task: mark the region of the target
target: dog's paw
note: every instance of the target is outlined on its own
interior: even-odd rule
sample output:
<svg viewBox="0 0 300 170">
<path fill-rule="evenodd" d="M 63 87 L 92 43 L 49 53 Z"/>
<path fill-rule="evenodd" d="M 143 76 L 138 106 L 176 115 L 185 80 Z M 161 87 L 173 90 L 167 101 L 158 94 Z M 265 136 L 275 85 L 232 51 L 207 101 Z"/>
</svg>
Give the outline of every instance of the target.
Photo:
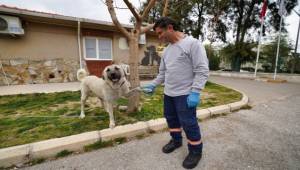
<svg viewBox="0 0 300 170">
<path fill-rule="evenodd" d="M 109 126 L 112 130 L 115 126 L 115 123 L 110 123 Z"/>
<path fill-rule="evenodd" d="M 79 117 L 82 119 L 85 117 L 85 114 L 81 113 Z"/>
</svg>

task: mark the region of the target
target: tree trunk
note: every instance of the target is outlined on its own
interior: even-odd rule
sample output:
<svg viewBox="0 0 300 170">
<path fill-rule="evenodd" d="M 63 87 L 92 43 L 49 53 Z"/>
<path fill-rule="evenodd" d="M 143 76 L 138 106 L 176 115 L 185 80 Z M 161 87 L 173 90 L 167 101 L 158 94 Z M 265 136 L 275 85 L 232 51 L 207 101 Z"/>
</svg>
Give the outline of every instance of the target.
<svg viewBox="0 0 300 170">
<path fill-rule="evenodd" d="M 232 71 L 239 72 L 240 72 L 241 63 L 240 58 L 240 57 L 241 56 L 237 55 L 233 57 L 232 60 L 231 65 Z"/>
<path fill-rule="evenodd" d="M 239 2 L 239 6 L 237 7 L 238 11 L 238 19 L 237 28 L 235 44 L 235 49 L 236 51 L 240 51 L 241 46 L 240 42 L 240 38 L 241 34 L 242 24 L 244 9 L 244 2 L 243 0 Z M 231 63 L 231 67 L 232 71 L 235 71 L 240 72 L 240 55 L 238 52 L 236 55 L 232 57 Z"/>
<path fill-rule="evenodd" d="M 139 53 L 139 47 L 138 42 L 139 34 L 137 33 L 132 33 L 130 38 L 129 41 L 129 53 L 130 57 L 129 58 L 130 72 L 130 76 L 129 80 L 131 84 L 132 89 L 140 86 L 139 75 L 138 71 Z M 127 112 L 130 113 L 138 111 L 140 97 L 139 93 L 134 93 L 134 95 L 130 96 L 129 99 L 128 108 Z"/>
<path fill-rule="evenodd" d="M 295 54 L 295 57 L 292 58 L 291 63 L 291 68 L 290 73 L 293 74 L 294 74 L 296 63 L 296 58 L 297 58 Z"/>
<path fill-rule="evenodd" d="M 203 41 L 204 37 L 202 35 L 202 25 L 201 20 L 202 22 L 201 18 L 202 20 L 202 14 L 204 6 L 203 2 L 202 1 L 201 6 L 200 8 L 200 3 L 197 3 L 197 7 L 199 12 L 198 19 L 197 27 L 198 31 L 197 30 L 198 34 L 197 36 L 198 38 L 199 39 L 201 34 L 202 38 Z"/>
</svg>

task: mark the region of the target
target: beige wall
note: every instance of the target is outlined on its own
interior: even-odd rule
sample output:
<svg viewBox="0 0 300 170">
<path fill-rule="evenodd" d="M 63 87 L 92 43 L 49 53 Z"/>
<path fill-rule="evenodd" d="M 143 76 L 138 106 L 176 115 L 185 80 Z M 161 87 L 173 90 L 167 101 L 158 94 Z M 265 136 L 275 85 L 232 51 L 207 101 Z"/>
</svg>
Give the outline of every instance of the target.
<svg viewBox="0 0 300 170">
<path fill-rule="evenodd" d="M 113 44 L 113 60 L 117 62 L 126 63 L 128 63 L 129 55 L 129 49 L 122 49 L 119 47 L 120 39 L 121 38 L 126 38 L 120 34 L 116 33 L 115 35 L 114 33 Z M 127 44 L 124 46 L 128 46 Z"/>
<path fill-rule="evenodd" d="M 11 84 L 27 84 L 38 83 L 61 82 L 65 82 L 76 81 L 76 72 L 79 67 L 79 58 L 77 36 L 77 28 L 73 27 L 61 26 L 42 23 L 25 22 L 24 27 L 25 34 L 22 36 L 13 37 L 8 35 L 0 35 L 0 60 L 6 73 L 7 77 L 0 71 L 0 85 Z M 113 48 L 113 60 L 117 62 L 128 63 L 129 55 L 129 48 L 122 49 L 120 45 L 120 38 L 124 39 L 123 35 L 119 33 L 97 30 L 86 30 L 87 33 L 95 34 L 96 37 L 108 37 L 112 38 Z M 139 56 L 139 63 L 145 56 L 144 52 L 147 46 L 154 45 L 158 45 L 156 36 L 146 36 L 147 45 L 140 45 Z M 95 66 L 98 68 L 100 63 L 102 69 L 103 62 L 96 61 L 91 64 L 99 64 Z M 82 57 L 84 49 L 83 41 L 83 36 L 81 40 L 82 52 Z M 123 44 L 126 44 L 126 39 Z"/>
<path fill-rule="evenodd" d="M 0 36 L 0 55 L 1 59 L 18 59 L 43 60 L 48 60 L 60 58 L 78 60 L 79 56 L 78 54 L 77 35 L 77 30 L 74 28 L 52 25 L 27 22 L 24 27 L 25 35 L 20 37 Z"/>
<path fill-rule="evenodd" d="M 124 63 L 128 63 L 129 55 L 129 50 L 127 49 L 122 49 L 118 46 L 120 45 L 119 42 L 121 38 L 126 38 L 121 34 L 115 34 L 113 40 L 113 52 L 114 60 L 120 62 Z M 140 49 L 139 50 L 139 63 L 145 55 L 144 56 L 144 51 L 145 51 L 147 46 L 153 45 L 156 46 L 159 44 L 156 36 L 147 36 L 146 39 L 146 44 L 144 45 L 139 45 Z"/>
<path fill-rule="evenodd" d="M 77 39 L 77 30 L 78 29 L 74 28 L 47 24 L 27 22 L 24 27 L 25 31 L 25 35 L 19 37 L 3 36 L 0 35 L 0 59 L 17 59 L 36 60 L 40 60 L 65 59 L 70 59 L 79 61 L 79 57 Z M 124 38 L 123 34 L 117 33 L 113 37 L 113 60 L 119 62 L 128 63 L 129 51 L 128 49 L 120 49 L 119 44 L 120 38 Z M 139 53 L 140 61 L 144 56 L 144 51 L 146 50 L 146 46 L 153 45 L 158 45 L 157 36 L 146 36 L 147 45 L 140 45 L 140 49 Z M 81 41 L 82 49 L 83 47 L 83 38 Z M 83 48 L 82 50 L 82 56 L 83 54 Z"/>
</svg>

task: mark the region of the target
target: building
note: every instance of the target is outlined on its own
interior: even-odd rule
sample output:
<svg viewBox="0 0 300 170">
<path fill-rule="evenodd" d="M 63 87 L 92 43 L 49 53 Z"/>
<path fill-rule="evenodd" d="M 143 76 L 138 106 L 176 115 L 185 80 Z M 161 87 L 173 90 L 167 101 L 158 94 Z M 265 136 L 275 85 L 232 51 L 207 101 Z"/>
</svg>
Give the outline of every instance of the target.
<svg viewBox="0 0 300 170">
<path fill-rule="evenodd" d="M 128 63 L 129 55 L 129 51 L 126 39 L 122 35 L 112 23 L 101 21 L 60 15 L 48 13 L 33 11 L 1 5 L 0 8 L 0 85 L 15 84 L 49 83 L 54 82 L 69 82 L 76 81 L 76 73 L 80 66 L 84 67 L 93 75 L 101 76 L 104 67 L 110 64 L 114 61 L 120 63 Z M 149 50 L 158 45 L 158 40 L 154 32 L 149 32 L 141 39 L 139 52 L 140 62 L 149 55 Z M 129 25 L 123 25 L 129 30 L 133 27 Z"/>
</svg>

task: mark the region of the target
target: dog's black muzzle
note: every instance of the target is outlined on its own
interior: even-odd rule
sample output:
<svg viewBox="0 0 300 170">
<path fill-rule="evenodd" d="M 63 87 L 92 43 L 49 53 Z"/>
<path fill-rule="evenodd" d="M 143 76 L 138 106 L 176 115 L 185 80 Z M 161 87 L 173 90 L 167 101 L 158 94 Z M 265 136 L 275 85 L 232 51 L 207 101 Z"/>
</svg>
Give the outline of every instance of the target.
<svg viewBox="0 0 300 170">
<path fill-rule="evenodd" d="M 117 72 L 113 72 L 109 73 L 108 77 L 111 81 L 115 83 L 116 82 L 118 82 L 121 78 L 121 74 Z"/>
</svg>

